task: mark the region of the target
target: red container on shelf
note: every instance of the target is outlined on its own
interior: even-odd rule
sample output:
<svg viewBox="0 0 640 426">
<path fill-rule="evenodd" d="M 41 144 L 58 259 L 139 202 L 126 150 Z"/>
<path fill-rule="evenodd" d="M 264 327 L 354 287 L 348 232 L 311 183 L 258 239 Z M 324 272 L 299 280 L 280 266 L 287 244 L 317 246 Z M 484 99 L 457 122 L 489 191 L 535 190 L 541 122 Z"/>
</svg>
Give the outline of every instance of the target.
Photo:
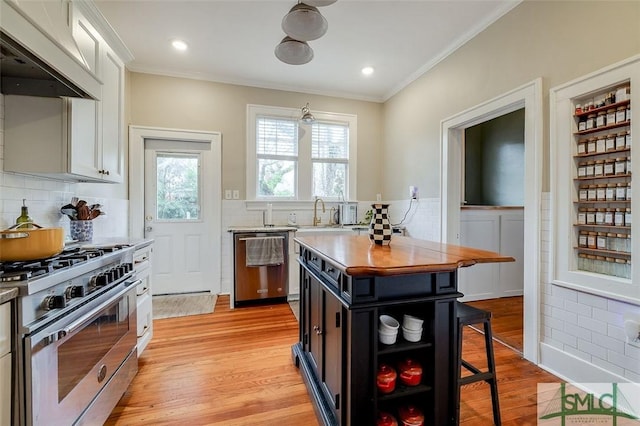
<svg viewBox="0 0 640 426">
<path fill-rule="evenodd" d="M 397 373 L 392 367 L 386 364 L 380 364 L 377 375 L 377 384 L 378 390 L 382 393 L 386 394 L 390 393 L 394 391 L 396 386 Z"/>
<path fill-rule="evenodd" d="M 399 411 L 399 415 L 402 426 L 424 426 L 424 416 L 420 409 L 412 405 L 408 405 L 400 408 Z"/>
<path fill-rule="evenodd" d="M 422 375 L 422 366 L 416 361 L 408 358 L 398 365 L 400 381 L 404 384 L 408 386 L 416 386 L 421 383 Z"/>
<path fill-rule="evenodd" d="M 376 422 L 376 426 L 398 426 L 398 424 L 394 416 L 388 413 L 380 411 L 377 418 Z"/>
</svg>

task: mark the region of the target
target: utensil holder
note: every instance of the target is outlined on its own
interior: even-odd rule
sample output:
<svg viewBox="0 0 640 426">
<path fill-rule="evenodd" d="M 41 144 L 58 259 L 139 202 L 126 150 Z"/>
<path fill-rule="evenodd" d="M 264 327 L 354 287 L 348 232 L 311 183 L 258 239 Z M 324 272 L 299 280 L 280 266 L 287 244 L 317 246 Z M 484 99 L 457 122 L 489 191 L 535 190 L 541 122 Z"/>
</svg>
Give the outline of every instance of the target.
<svg viewBox="0 0 640 426">
<path fill-rule="evenodd" d="M 90 220 L 74 220 L 70 222 L 70 235 L 72 240 L 83 241 L 91 241 L 93 237 L 93 222 Z"/>
</svg>

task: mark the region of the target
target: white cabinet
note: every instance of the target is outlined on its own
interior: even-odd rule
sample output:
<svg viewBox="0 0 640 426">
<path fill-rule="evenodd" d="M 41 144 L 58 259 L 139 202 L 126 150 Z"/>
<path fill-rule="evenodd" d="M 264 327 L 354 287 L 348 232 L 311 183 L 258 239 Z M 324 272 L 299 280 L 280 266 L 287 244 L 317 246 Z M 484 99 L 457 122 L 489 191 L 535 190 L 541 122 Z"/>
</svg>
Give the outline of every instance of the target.
<svg viewBox="0 0 640 426">
<path fill-rule="evenodd" d="M 101 137 L 99 137 L 100 153 L 101 162 L 99 168 L 105 181 L 121 183 L 123 179 L 124 157 L 124 78 L 125 68 L 123 63 L 120 59 L 109 47 L 105 45 L 102 58 L 102 77 L 103 81 L 102 96 L 100 104 L 101 122 Z"/>
<path fill-rule="evenodd" d="M 492 208 L 475 210 L 462 210 L 460 224 L 460 245 L 507 254 L 515 258 L 515 262 L 475 265 L 471 271 L 466 268 L 459 269 L 459 277 L 458 288 L 465 296 L 464 301 L 515 296 L 523 295 L 524 285 L 524 209 L 506 209 Z"/>
<path fill-rule="evenodd" d="M 12 401 L 12 396 L 11 392 L 12 386 L 12 362 L 11 343 L 11 303 L 5 303 L 0 306 L 0 426 L 9 426 L 11 423 Z"/>
<path fill-rule="evenodd" d="M 554 160 L 552 167 L 552 215 L 555 219 L 552 246 L 553 252 L 552 279 L 555 284 L 634 303 L 640 301 L 640 274 L 635 254 L 640 248 L 640 229 L 631 225 L 640 210 L 637 199 L 631 197 L 632 178 L 640 173 L 639 162 L 633 154 L 631 135 L 637 134 L 638 108 L 640 101 L 640 57 L 636 56 L 550 90 L 551 112 L 551 156 Z"/>
<path fill-rule="evenodd" d="M 152 338 L 153 331 L 152 297 L 151 266 L 152 244 L 136 250 L 134 256 L 134 268 L 136 272 L 136 278 L 141 281 L 136 288 L 137 300 L 137 354 L 140 356 Z"/>
</svg>

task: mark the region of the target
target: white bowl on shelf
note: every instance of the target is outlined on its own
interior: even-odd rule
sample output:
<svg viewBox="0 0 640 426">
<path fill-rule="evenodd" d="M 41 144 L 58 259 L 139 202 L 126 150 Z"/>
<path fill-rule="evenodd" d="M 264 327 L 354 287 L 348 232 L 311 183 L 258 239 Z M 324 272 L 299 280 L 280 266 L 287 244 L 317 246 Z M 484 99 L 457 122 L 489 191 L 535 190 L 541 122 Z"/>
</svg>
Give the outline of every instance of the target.
<svg viewBox="0 0 640 426">
<path fill-rule="evenodd" d="M 394 318 L 388 315 L 380 315 L 379 320 L 380 324 L 379 329 L 384 332 L 387 333 L 395 332 L 397 335 L 400 326 L 399 322 Z"/>
<path fill-rule="evenodd" d="M 398 332 L 397 331 L 393 332 L 389 332 L 384 330 L 380 327 L 378 337 L 379 335 L 379 341 L 384 344 L 387 345 L 391 345 L 395 343 L 397 339 Z"/>
<path fill-rule="evenodd" d="M 415 331 L 422 330 L 423 322 L 425 322 L 421 319 L 417 317 L 405 314 L 403 317 L 403 322 L 402 326 L 408 330 L 413 330 Z"/>
<path fill-rule="evenodd" d="M 418 342 L 421 340 L 422 334 L 423 329 L 421 328 L 418 330 L 410 330 L 402 326 L 402 330 L 404 339 L 410 342 Z"/>
</svg>

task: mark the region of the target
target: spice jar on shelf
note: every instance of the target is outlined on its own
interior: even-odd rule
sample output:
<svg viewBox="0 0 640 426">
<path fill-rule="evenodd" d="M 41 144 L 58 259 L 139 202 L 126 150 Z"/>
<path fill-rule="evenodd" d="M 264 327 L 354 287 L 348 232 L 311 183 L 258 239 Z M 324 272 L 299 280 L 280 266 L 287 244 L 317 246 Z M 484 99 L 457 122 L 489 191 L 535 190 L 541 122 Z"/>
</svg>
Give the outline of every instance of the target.
<svg viewBox="0 0 640 426">
<path fill-rule="evenodd" d="M 596 201 L 597 199 L 597 186 L 594 184 L 589 184 L 587 190 L 587 200 L 590 201 Z"/>
<path fill-rule="evenodd" d="M 613 183 L 608 183 L 607 186 L 605 193 L 605 200 L 608 201 L 614 201 L 615 199 L 615 195 L 616 185 Z"/>
<path fill-rule="evenodd" d="M 588 185 L 586 184 L 581 184 L 579 187 L 578 196 L 578 200 L 581 201 L 587 201 L 588 199 Z"/>
<path fill-rule="evenodd" d="M 587 208 L 586 217 L 586 224 L 589 225 L 595 225 L 595 221 L 596 209 L 594 208 Z"/>
<path fill-rule="evenodd" d="M 593 177 L 594 175 L 594 171 L 595 161 L 591 160 L 586 162 L 585 176 L 588 177 Z"/>
<path fill-rule="evenodd" d="M 589 231 L 588 233 L 587 240 L 587 244 L 588 248 L 592 249 L 596 249 L 597 247 L 597 233 L 594 231 Z"/>
<path fill-rule="evenodd" d="M 606 138 L 604 135 L 596 138 L 596 152 L 599 153 L 605 153 L 606 151 Z"/>
<path fill-rule="evenodd" d="M 599 111 L 597 114 L 596 121 L 596 127 L 602 127 L 606 126 L 607 112 L 603 111 Z"/>
<path fill-rule="evenodd" d="M 626 132 L 619 132 L 616 134 L 615 145 L 616 150 L 621 150 L 625 149 L 626 145 Z"/>
<path fill-rule="evenodd" d="M 603 160 L 596 160 L 594 166 L 594 176 L 596 177 L 600 177 L 604 176 L 604 165 L 605 161 Z"/>
<path fill-rule="evenodd" d="M 625 136 L 625 147 L 627 148 L 631 148 L 632 142 L 631 135 L 631 131 L 629 130 L 627 130 Z"/>
<path fill-rule="evenodd" d="M 596 243 L 597 249 L 602 250 L 606 250 L 607 248 L 607 240 L 606 236 L 607 234 L 603 232 L 598 232 L 597 235 Z"/>
<path fill-rule="evenodd" d="M 587 116 L 586 125 L 586 130 L 590 130 L 596 128 L 596 120 L 597 114 L 590 114 Z"/>
<path fill-rule="evenodd" d="M 586 162 L 580 162 L 578 165 L 577 174 L 578 178 L 582 178 L 586 177 Z M 615 159 L 614 162 L 615 164 Z"/>
<path fill-rule="evenodd" d="M 577 146 L 577 153 L 578 155 L 582 155 L 587 153 L 587 141 L 586 139 L 582 139 L 578 141 Z"/>
<path fill-rule="evenodd" d="M 621 123 L 626 121 L 627 120 L 626 115 L 626 106 L 619 106 L 616 110 L 615 122 L 617 123 Z"/>
<path fill-rule="evenodd" d="M 625 222 L 625 226 L 630 226 L 632 225 L 632 221 L 631 208 L 626 208 L 625 210 L 625 214 L 624 218 Z"/>
<path fill-rule="evenodd" d="M 596 188 L 596 200 L 599 201 L 605 201 L 606 199 L 606 190 L 607 184 L 602 183 L 604 184 L 598 184 Z"/>
<path fill-rule="evenodd" d="M 606 249 L 610 251 L 616 251 L 617 244 L 616 243 L 617 238 L 615 233 L 607 233 L 606 236 L 607 242 Z"/>
<path fill-rule="evenodd" d="M 595 224 L 598 225 L 604 225 L 605 223 L 605 215 L 606 209 L 604 208 L 597 208 L 595 214 Z"/>
<path fill-rule="evenodd" d="M 610 226 L 614 226 L 614 216 L 615 210 L 610 208 L 607 208 L 606 210 L 605 208 L 604 225 Z"/>
<path fill-rule="evenodd" d="M 623 182 L 620 182 L 616 184 L 616 193 L 615 197 L 616 201 L 622 201 L 626 200 L 626 194 L 627 184 Z"/>
<path fill-rule="evenodd" d="M 611 125 L 616 123 L 616 110 L 615 108 L 611 108 L 606 110 L 606 125 Z"/>
<path fill-rule="evenodd" d="M 611 133 L 607 135 L 606 136 L 605 143 L 605 147 L 607 152 L 615 151 L 615 141 L 616 135 L 615 133 Z M 586 151 L 586 147 L 585 145 L 585 149 Z"/>
<path fill-rule="evenodd" d="M 623 209 L 619 208 L 616 208 L 614 215 L 614 225 L 617 226 L 625 226 L 625 222 L 624 221 L 625 217 Z"/>
<path fill-rule="evenodd" d="M 615 159 L 609 158 L 605 160 L 604 161 L 604 175 L 606 176 L 610 176 L 614 175 L 615 171 Z"/>
<path fill-rule="evenodd" d="M 596 148 L 597 150 L 596 144 L 597 138 L 593 137 L 588 139 L 587 140 L 587 152 L 588 154 L 592 154 L 596 153 Z"/>
<path fill-rule="evenodd" d="M 588 129 L 586 127 L 587 121 L 586 117 L 580 117 L 578 123 L 578 131 L 581 132 L 582 132 Z"/>
<path fill-rule="evenodd" d="M 626 157 L 617 157 L 615 160 L 615 175 L 622 175 L 626 173 L 626 165 L 627 161 Z"/>
<path fill-rule="evenodd" d="M 586 223 L 586 217 L 587 209 L 585 208 L 580 208 L 578 212 L 577 220 L 577 224 L 581 225 L 585 225 Z"/>
<path fill-rule="evenodd" d="M 588 246 L 587 240 L 588 236 L 588 231 L 582 230 L 579 232 L 578 241 L 578 247 L 583 248 L 587 248 Z"/>
<path fill-rule="evenodd" d="M 631 182 L 629 182 L 627 183 L 626 194 L 626 200 L 631 201 L 632 199 L 632 193 Z"/>
</svg>

